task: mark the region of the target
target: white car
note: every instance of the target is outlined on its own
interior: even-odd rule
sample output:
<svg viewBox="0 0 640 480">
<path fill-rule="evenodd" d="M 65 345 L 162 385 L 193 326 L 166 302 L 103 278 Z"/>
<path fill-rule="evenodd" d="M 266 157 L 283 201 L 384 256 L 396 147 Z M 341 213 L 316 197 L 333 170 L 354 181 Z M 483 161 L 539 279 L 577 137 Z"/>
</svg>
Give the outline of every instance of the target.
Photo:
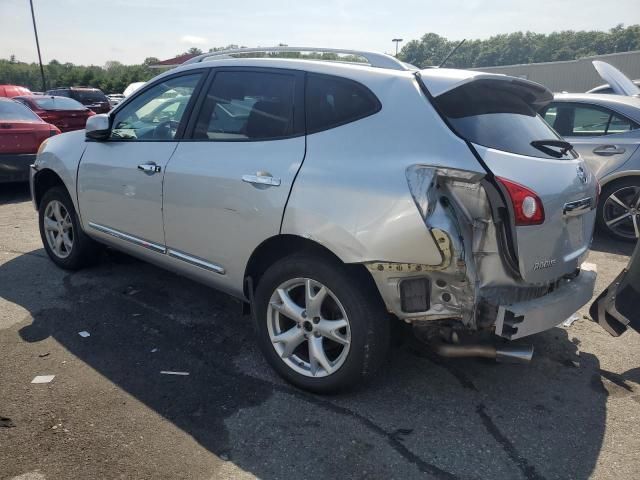
<svg viewBox="0 0 640 480">
<path fill-rule="evenodd" d="M 123 94 L 108 94 L 107 97 L 112 108 L 118 105 L 125 97 Z"/>
<path fill-rule="evenodd" d="M 370 376 L 386 358 L 391 322 L 399 320 L 436 332 L 485 331 L 513 341 L 556 326 L 589 301 L 593 293 L 596 272 L 584 264 L 594 228 L 597 182 L 581 158 L 535 113 L 554 98 L 549 90 L 539 84 L 508 76 L 450 69 L 416 69 L 386 55 L 369 52 L 337 51 L 366 58 L 368 65 L 280 58 L 246 58 L 253 49 L 205 54 L 146 83 L 107 115 L 90 117 L 85 131 L 55 136 L 42 146 L 32 171 L 31 187 L 45 250 L 61 268 L 78 269 L 94 259 L 97 246 L 104 243 L 243 299 L 253 313 L 259 345 L 270 364 L 291 383 L 320 393 L 347 388 Z M 531 357 L 531 347 L 481 345 L 452 345 L 439 349 L 442 354 Z"/>
</svg>

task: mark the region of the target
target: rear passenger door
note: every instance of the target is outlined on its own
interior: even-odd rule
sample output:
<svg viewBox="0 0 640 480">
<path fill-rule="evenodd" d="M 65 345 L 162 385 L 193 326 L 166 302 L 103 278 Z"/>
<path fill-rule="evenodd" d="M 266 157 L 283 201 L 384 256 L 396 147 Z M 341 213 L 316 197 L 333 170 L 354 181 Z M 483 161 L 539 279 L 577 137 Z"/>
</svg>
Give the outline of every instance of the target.
<svg viewBox="0 0 640 480">
<path fill-rule="evenodd" d="M 549 105 L 543 112 L 545 120 L 562 136 L 572 144 L 598 178 L 602 178 L 620 166 L 628 160 L 637 148 L 637 135 L 631 131 L 638 129 L 638 125 L 621 115 L 607 108 L 587 103 L 556 102 Z"/>
<path fill-rule="evenodd" d="M 163 211 L 166 242 L 169 255 L 206 273 L 211 284 L 233 293 L 241 293 L 245 266 L 251 254 L 261 242 L 279 233 L 282 216 L 293 181 L 305 155 L 304 116 L 304 76 L 302 72 L 274 69 L 217 68 L 198 100 L 184 140 L 180 142 L 167 167 L 164 179 Z"/>
</svg>

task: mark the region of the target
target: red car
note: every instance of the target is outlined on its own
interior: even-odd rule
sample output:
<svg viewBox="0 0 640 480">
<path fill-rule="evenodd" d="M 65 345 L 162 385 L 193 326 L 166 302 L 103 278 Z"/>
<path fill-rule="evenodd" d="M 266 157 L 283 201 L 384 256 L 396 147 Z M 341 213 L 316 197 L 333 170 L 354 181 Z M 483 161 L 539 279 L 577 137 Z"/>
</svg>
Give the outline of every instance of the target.
<svg viewBox="0 0 640 480">
<path fill-rule="evenodd" d="M 70 98 L 58 96 L 31 95 L 27 96 L 14 97 L 14 101 L 19 101 L 27 106 L 43 120 L 56 126 L 63 132 L 84 129 L 88 117 L 95 115 L 93 111 L 87 108 L 79 102 Z"/>
<path fill-rule="evenodd" d="M 2 84 L 4 85 L 0 85 L 0 97 L 11 97 L 20 96 L 31 95 L 31 91 L 25 87 L 14 85 Z"/>
<path fill-rule="evenodd" d="M 60 133 L 59 129 L 55 126 L 45 122 L 32 111 L 24 105 L 11 99 L 0 97 L 0 183 L 9 182 L 28 181 L 30 165 L 35 161 L 36 154 L 41 143 L 49 137 Z"/>
</svg>

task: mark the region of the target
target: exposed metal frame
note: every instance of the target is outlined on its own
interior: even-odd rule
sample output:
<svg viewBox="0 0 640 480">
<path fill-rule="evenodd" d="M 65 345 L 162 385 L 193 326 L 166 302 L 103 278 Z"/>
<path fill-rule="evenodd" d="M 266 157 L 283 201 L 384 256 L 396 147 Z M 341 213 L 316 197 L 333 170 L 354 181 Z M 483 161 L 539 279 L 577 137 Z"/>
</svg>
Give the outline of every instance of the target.
<svg viewBox="0 0 640 480">
<path fill-rule="evenodd" d="M 206 53 L 195 57 L 183 63 L 182 65 L 198 63 L 211 58 L 224 59 L 237 58 L 233 55 L 256 53 L 290 53 L 297 52 L 320 53 L 330 53 L 352 55 L 358 56 L 364 58 L 369 66 L 379 68 L 408 71 L 412 69 L 410 65 L 405 63 L 390 55 L 377 52 L 362 51 L 345 49 L 310 47 L 299 47 L 279 46 L 277 47 L 266 47 L 248 48 L 230 49 Z M 308 60 L 331 61 L 336 60 L 310 59 Z M 343 63 L 351 63 L 357 65 L 361 64 L 356 62 L 340 62 Z"/>
</svg>

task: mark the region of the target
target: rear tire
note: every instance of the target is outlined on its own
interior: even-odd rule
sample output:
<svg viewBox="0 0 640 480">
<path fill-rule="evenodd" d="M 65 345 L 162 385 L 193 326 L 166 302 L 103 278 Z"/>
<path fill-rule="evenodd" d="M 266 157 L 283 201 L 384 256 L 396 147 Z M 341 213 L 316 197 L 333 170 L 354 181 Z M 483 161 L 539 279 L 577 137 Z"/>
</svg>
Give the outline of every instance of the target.
<svg viewBox="0 0 640 480">
<path fill-rule="evenodd" d="M 100 249 L 100 245 L 85 234 L 81 227 L 80 222 L 71 199 L 65 189 L 61 187 L 53 187 L 45 192 L 39 206 L 39 226 L 41 238 L 45 249 L 51 260 L 61 268 L 69 270 L 77 270 L 94 263 L 97 259 Z"/>
<path fill-rule="evenodd" d="M 640 228 L 640 177 L 628 177 L 608 183 L 603 189 L 597 209 L 596 221 L 599 230 L 616 239 L 632 242 L 637 241 Z M 630 214 L 618 221 L 614 221 L 626 214 Z"/>
<path fill-rule="evenodd" d="M 385 360 L 389 345 L 389 318 L 371 280 L 335 260 L 297 254 L 278 261 L 268 269 L 259 281 L 255 292 L 254 315 L 259 345 L 268 362 L 285 380 L 303 389 L 319 393 L 329 393 L 349 389 L 371 377 Z"/>
</svg>

